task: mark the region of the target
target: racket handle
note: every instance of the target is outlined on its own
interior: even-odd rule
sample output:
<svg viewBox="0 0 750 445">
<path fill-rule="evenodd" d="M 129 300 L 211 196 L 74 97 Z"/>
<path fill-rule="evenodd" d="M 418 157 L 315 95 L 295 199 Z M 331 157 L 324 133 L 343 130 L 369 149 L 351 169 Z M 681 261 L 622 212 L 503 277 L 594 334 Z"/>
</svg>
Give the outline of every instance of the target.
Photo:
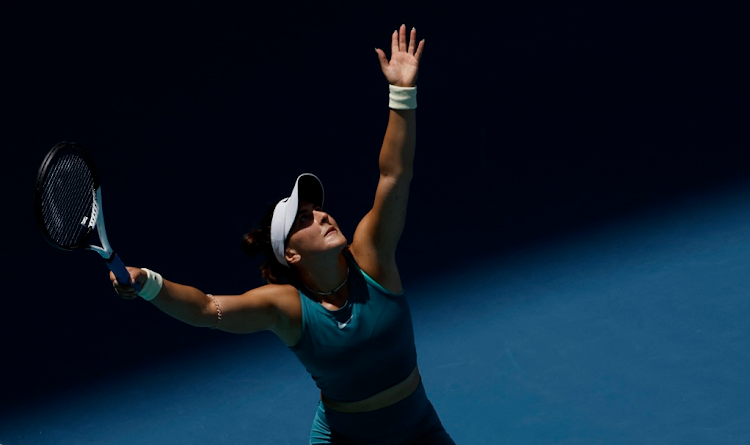
<svg viewBox="0 0 750 445">
<path fill-rule="evenodd" d="M 137 282 L 132 282 L 128 271 L 126 267 L 120 258 L 115 252 L 106 263 L 109 268 L 114 274 L 117 279 L 120 283 L 130 285 L 137 291 L 141 291 L 141 287 Z"/>
</svg>

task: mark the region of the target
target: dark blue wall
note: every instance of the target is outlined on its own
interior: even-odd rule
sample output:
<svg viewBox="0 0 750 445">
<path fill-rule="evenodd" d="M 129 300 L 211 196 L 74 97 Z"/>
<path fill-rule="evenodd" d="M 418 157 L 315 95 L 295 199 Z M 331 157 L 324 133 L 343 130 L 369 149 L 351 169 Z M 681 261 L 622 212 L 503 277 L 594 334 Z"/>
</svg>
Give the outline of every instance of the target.
<svg viewBox="0 0 750 445">
<path fill-rule="evenodd" d="M 287 195 L 296 175 L 306 170 L 320 175 L 326 187 L 327 207 L 349 235 L 371 202 L 377 178 L 377 155 L 387 118 L 387 89 L 372 48 L 389 46 L 389 33 L 403 21 L 427 40 L 419 84 L 419 142 L 410 213 L 399 256 L 406 284 L 503 252 L 529 241 L 585 228 L 704 187 L 748 175 L 746 33 L 740 8 L 712 3 L 654 2 L 616 6 L 607 1 L 594 7 L 523 3 L 512 6 L 479 6 L 460 1 L 451 7 L 406 2 L 402 9 L 373 4 L 325 10 L 308 3 L 262 7 L 185 6 L 147 10 L 11 9 L 7 14 L 3 127 L 10 140 L 3 165 L 7 240 L 2 250 L 6 289 L 1 315 L 4 407 L 102 375 L 128 370 L 224 335 L 181 325 L 140 301 L 122 302 L 111 292 L 106 269 L 94 253 L 60 253 L 44 243 L 35 226 L 31 204 L 36 171 L 46 151 L 59 140 L 76 140 L 92 151 L 102 171 L 104 202 L 111 242 L 127 263 L 159 270 L 165 277 L 216 293 L 240 293 L 260 283 L 255 262 L 242 256 L 237 247 L 240 235 L 258 221 L 268 205 Z"/>
</svg>

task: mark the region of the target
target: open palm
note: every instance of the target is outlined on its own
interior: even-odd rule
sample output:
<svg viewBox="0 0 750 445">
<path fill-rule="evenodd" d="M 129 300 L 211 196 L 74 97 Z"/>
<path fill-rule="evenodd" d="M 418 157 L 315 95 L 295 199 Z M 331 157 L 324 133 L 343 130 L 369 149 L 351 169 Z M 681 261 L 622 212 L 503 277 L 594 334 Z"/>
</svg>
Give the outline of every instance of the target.
<svg viewBox="0 0 750 445">
<path fill-rule="evenodd" d="M 424 45 L 424 39 L 416 45 L 416 29 L 412 28 L 410 34 L 409 39 L 407 44 L 406 28 L 405 24 L 400 26 L 399 30 L 393 32 L 391 44 L 391 57 L 389 62 L 385 53 L 382 49 L 376 49 L 382 70 L 389 84 L 404 87 L 411 87 L 416 85 L 418 73 L 419 63 Z"/>
</svg>

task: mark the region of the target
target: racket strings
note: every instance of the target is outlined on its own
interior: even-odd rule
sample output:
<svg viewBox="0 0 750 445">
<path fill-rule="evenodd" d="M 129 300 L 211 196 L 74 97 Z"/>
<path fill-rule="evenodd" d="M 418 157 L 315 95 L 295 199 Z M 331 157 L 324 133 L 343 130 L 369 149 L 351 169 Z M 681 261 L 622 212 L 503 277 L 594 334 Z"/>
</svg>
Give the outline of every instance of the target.
<svg viewBox="0 0 750 445">
<path fill-rule="evenodd" d="M 94 225 L 96 215 L 94 179 L 88 166 L 84 160 L 75 155 L 67 155 L 60 158 L 51 169 L 44 183 L 41 202 L 44 223 L 51 238 L 61 246 L 70 247 L 77 246 L 90 232 Z"/>
</svg>

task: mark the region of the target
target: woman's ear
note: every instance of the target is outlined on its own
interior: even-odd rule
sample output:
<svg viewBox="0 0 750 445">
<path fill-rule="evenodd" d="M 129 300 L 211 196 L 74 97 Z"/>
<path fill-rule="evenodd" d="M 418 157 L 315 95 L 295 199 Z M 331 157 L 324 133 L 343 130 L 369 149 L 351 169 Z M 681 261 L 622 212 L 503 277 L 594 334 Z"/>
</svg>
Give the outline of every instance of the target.
<svg viewBox="0 0 750 445">
<path fill-rule="evenodd" d="M 297 264 L 301 259 L 301 255 L 291 248 L 287 248 L 285 251 L 285 258 L 288 264 L 292 265 L 293 264 Z"/>
</svg>

